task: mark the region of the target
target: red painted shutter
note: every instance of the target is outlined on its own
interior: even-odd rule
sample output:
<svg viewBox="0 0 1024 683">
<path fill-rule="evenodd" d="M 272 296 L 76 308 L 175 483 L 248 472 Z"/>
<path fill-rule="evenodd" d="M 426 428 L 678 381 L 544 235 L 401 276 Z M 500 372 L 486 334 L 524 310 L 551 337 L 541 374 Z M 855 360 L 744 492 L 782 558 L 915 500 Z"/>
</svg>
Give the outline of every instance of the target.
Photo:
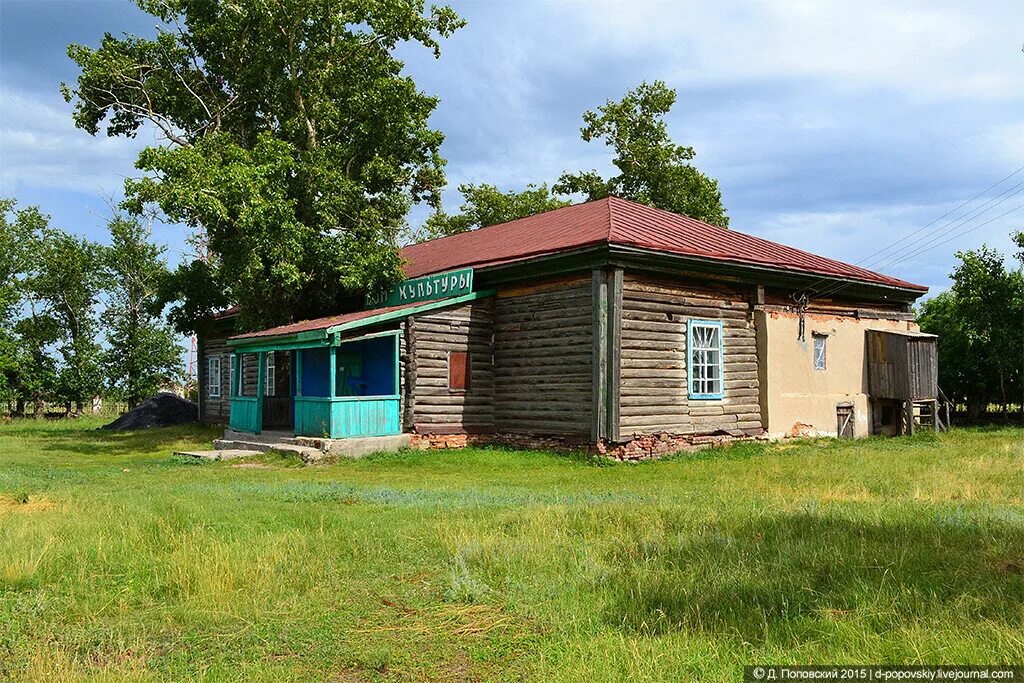
<svg viewBox="0 0 1024 683">
<path fill-rule="evenodd" d="M 449 353 L 449 387 L 450 391 L 467 391 L 470 387 L 470 374 L 469 353 L 462 351 L 454 351 Z"/>
</svg>

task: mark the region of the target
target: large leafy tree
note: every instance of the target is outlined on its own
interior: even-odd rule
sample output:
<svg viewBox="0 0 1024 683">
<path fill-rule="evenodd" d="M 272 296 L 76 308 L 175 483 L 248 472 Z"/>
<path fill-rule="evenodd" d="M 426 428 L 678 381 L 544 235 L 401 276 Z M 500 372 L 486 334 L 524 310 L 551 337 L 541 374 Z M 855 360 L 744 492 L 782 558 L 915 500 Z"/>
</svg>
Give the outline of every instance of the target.
<svg viewBox="0 0 1024 683">
<path fill-rule="evenodd" d="M 15 201 L 11 199 L 0 199 L 0 400 L 10 402 L 18 399 L 20 379 L 20 349 L 14 327 L 22 299 L 20 283 L 24 260 L 24 246 L 25 222 L 29 215 L 23 211 L 17 211 Z"/>
<path fill-rule="evenodd" d="M 605 179 L 595 170 L 563 174 L 553 188 L 557 194 L 583 194 L 589 201 L 612 195 L 692 217 L 723 227 L 728 227 L 728 218 L 717 181 L 703 174 L 691 163 L 697 154 L 693 147 L 676 144 L 669 135 L 664 118 L 676 101 L 676 92 L 660 80 L 649 84 L 645 82 L 629 92 L 618 102 L 609 100 L 595 111 L 588 111 L 583 116 L 582 138 L 587 142 L 601 140 L 615 151 L 612 162 L 620 173 Z"/>
<path fill-rule="evenodd" d="M 977 250 L 957 253 L 961 263 L 951 275 L 952 288 L 925 302 L 919 315 L 921 330 L 939 335 L 939 359 L 940 385 L 953 400 L 966 404 L 970 418 L 976 420 L 989 404 L 1007 405 L 1019 399 L 1024 388 L 1024 289 L 1024 274 L 1021 269 L 1008 268 L 1002 255 L 985 246 Z"/>
<path fill-rule="evenodd" d="M 379 287 L 402 276 L 396 243 L 411 203 L 424 201 L 438 207 L 444 162 L 438 151 L 444 136 L 427 125 L 437 99 L 419 91 L 394 54 L 400 43 L 418 43 L 439 55 L 439 43 L 464 23 L 448 6 L 425 9 L 424 0 L 233 0 L 136 0 L 140 7 L 163 22 L 157 38 L 104 36 L 98 48 L 70 45 L 69 54 L 82 70 L 75 87 L 64 87 L 65 98 L 75 103 L 75 125 L 95 135 L 104 125 L 108 135 L 133 136 L 146 124 L 163 135 L 163 144 L 144 149 L 136 164 L 143 177 L 126 181 L 127 207 L 134 212 L 157 208 L 169 219 L 204 231 L 210 256 L 205 269 L 186 263 L 168 291 L 201 296 L 179 308 L 177 319 L 192 328 L 211 314 L 212 290 L 221 290 L 242 308 L 241 324 L 251 327 L 327 312 L 339 298 L 362 289 Z M 200 275 L 210 279 L 204 287 L 189 280 Z"/>
<path fill-rule="evenodd" d="M 528 185 L 526 189 L 520 192 L 513 191 L 503 192 L 493 185 L 485 184 L 463 184 L 457 187 L 463 198 L 459 213 L 450 215 L 440 210 L 431 215 L 425 223 L 422 238 L 431 239 L 459 233 L 478 228 L 514 220 L 568 205 L 568 201 L 553 196 L 546 185 Z"/>
<path fill-rule="evenodd" d="M 56 397 L 73 406 L 79 414 L 84 410 L 85 402 L 102 391 L 103 379 L 100 363 L 100 347 L 97 341 L 98 327 L 97 307 L 103 284 L 103 250 L 98 244 L 69 234 L 49 225 L 47 221 L 28 240 L 31 245 L 31 262 L 26 271 L 24 286 L 33 314 L 23 327 L 33 340 L 33 351 L 37 351 L 48 343 L 56 329 L 57 348 L 62 360 L 57 374 Z"/>
<path fill-rule="evenodd" d="M 129 409 L 135 408 L 142 400 L 156 392 L 162 385 L 179 377 L 181 373 L 181 350 L 176 341 L 176 335 L 160 315 L 162 307 L 158 301 L 159 286 L 168 271 L 163 257 L 164 249 L 152 243 L 150 229 L 140 221 L 131 217 L 115 216 L 108 225 L 111 241 L 104 258 L 107 293 L 106 307 L 100 317 L 106 331 L 107 347 L 103 355 L 103 363 L 108 384 L 126 400 Z"/>
<path fill-rule="evenodd" d="M 52 395 L 56 388 L 57 364 L 50 351 L 60 335 L 60 328 L 39 292 L 33 287 L 41 258 L 44 236 L 49 228 L 49 218 L 36 207 L 17 208 L 15 200 L 2 200 L 0 204 L 0 309 L 0 387 L 4 399 L 17 401 L 17 411 L 22 413 L 26 402 L 33 402 L 36 417 L 42 415 L 46 398 Z"/>
</svg>

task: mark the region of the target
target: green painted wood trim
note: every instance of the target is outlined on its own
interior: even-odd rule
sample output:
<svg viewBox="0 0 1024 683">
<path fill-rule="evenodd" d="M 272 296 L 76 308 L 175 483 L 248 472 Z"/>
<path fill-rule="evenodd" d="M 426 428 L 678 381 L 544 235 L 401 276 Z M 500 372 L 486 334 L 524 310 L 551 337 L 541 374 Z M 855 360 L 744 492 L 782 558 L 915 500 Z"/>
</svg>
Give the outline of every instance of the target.
<svg viewBox="0 0 1024 683">
<path fill-rule="evenodd" d="M 239 351 L 249 353 L 264 351 L 282 351 L 295 350 L 303 348 L 318 348 L 329 345 L 331 341 L 329 337 L 325 335 L 316 339 L 298 340 L 291 337 L 262 337 L 245 340 L 228 340 L 228 344 Z"/>
<path fill-rule="evenodd" d="M 605 242 L 577 249 L 527 258 L 520 261 L 477 269 L 476 274 L 478 284 L 490 286 L 549 276 L 559 276 L 574 272 L 584 273 L 608 264 L 608 246 Z"/>
<path fill-rule="evenodd" d="M 400 345 L 399 341 L 401 333 L 401 329 L 398 334 L 394 335 L 393 341 L 394 371 L 393 377 L 394 395 L 400 399 L 400 374 L 401 370 L 400 357 Z"/>
<path fill-rule="evenodd" d="M 607 416 L 606 437 L 614 442 L 620 440 L 621 374 L 621 346 L 624 274 L 622 268 L 613 268 L 608 274 L 607 354 L 607 377 L 608 385 L 606 395 L 607 405 L 606 412 Z"/>
<path fill-rule="evenodd" d="M 302 374 L 303 352 L 301 349 L 295 349 L 295 367 L 294 369 L 296 381 L 295 385 L 296 389 L 296 398 L 302 397 Z"/>
<path fill-rule="evenodd" d="M 343 337 L 341 332 L 332 334 L 332 345 L 339 345 L 345 343 L 356 342 L 365 340 L 385 337 L 390 336 L 397 336 L 401 334 L 401 330 L 396 329 L 394 330 L 388 330 L 360 335 L 353 337 Z"/>
<path fill-rule="evenodd" d="M 329 395 L 332 400 L 337 396 L 337 388 L 336 384 L 337 376 L 337 354 L 336 349 L 333 347 L 329 349 Z"/>
<path fill-rule="evenodd" d="M 771 287 L 801 291 L 816 282 L 819 290 L 841 283 L 848 286 L 841 292 L 845 297 L 884 301 L 912 302 L 924 295 L 923 291 L 837 276 L 827 276 L 808 272 L 776 268 L 743 262 L 720 260 L 620 245 L 612 245 L 609 249 L 609 263 L 632 271 L 676 275 L 683 269 L 714 275 L 723 280 L 747 284 L 759 284 Z"/>
<path fill-rule="evenodd" d="M 428 302 L 415 306 L 372 316 L 358 320 L 340 324 L 326 329 L 328 334 L 366 327 L 390 321 L 402 319 L 425 312 L 456 305 L 496 295 L 496 290 L 489 289 L 451 298 Z"/>
<path fill-rule="evenodd" d="M 257 357 L 258 365 L 257 374 L 256 409 L 256 421 L 257 429 L 256 433 L 262 432 L 263 414 L 263 400 L 265 393 L 266 372 L 265 367 L 265 352 L 258 352 Z"/>
<path fill-rule="evenodd" d="M 595 268 L 592 272 L 592 312 L 593 316 L 592 329 L 592 399 L 591 439 L 595 444 L 605 436 L 607 420 L 607 385 L 608 315 L 608 287 L 606 271 Z"/>
<path fill-rule="evenodd" d="M 428 311 L 460 304 L 495 295 L 496 290 L 488 289 L 451 298 L 427 302 L 420 305 L 388 312 L 318 330 L 308 331 L 295 334 L 270 337 L 258 337 L 226 340 L 228 345 L 236 348 L 240 351 L 249 352 L 294 350 L 304 348 L 314 348 L 342 343 L 353 339 L 341 339 L 338 333 L 401 319 Z M 392 333 L 400 332 L 396 330 L 385 333 Z"/>
</svg>

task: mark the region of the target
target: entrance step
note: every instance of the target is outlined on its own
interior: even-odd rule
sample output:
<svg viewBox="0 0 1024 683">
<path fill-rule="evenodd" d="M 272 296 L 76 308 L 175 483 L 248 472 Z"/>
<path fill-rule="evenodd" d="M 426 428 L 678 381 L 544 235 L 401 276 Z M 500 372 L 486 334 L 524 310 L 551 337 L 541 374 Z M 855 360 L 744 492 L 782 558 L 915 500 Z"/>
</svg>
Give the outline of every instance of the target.
<svg viewBox="0 0 1024 683">
<path fill-rule="evenodd" d="M 399 434 L 395 435 L 370 437 L 360 437 L 337 439 L 331 440 L 327 451 L 332 455 L 342 457 L 360 457 L 376 453 L 397 451 L 410 445 L 411 439 L 410 434 Z"/>
<path fill-rule="evenodd" d="M 240 449 L 219 449 L 210 451 L 175 451 L 173 455 L 185 456 L 208 461 L 217 461 L 259 455 L 261 451 Z"/>
<path fill-rule="evenodd" d="M 226 438 L 214 440 L 213 445 L 216 450 L 244 450 L 262 452 L 269 452 L 274 451 L 297 454 L 305 462 L 315 462 L 321 460 L 324 456 L 324 452 L 319 449 L 280 441 L 253 441 L 230 439 Z"/>
</svg>

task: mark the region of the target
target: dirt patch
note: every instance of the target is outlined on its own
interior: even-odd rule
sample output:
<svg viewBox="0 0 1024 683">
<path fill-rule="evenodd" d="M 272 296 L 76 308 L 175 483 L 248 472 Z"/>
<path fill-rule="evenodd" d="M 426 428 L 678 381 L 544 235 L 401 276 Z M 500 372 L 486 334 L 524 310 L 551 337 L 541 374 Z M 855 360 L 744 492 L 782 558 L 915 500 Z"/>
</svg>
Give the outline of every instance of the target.
<svg viewBox="0 0 1024 683">
<path fill-rule="evenodd" d="M 57 507 L 56 503 L 47 499 L 31 496 L 26 499 L 20 495 L 6 495 L 0 497 L 0 514 L 10 513 L 15 514 L 28 514 L 51 510 Z"/>
<path fill-rule="evenodd" d="M 198 408 L 197 404 L 172 394 L 166 393 L 160 393 L 146 400 L 134 409 L 122 415 L 118 419 L 100 428 L 108 430 L 136 430 L 160 427 L 167 427 L 193 423 L 198 420 Z"/>
</svg>

